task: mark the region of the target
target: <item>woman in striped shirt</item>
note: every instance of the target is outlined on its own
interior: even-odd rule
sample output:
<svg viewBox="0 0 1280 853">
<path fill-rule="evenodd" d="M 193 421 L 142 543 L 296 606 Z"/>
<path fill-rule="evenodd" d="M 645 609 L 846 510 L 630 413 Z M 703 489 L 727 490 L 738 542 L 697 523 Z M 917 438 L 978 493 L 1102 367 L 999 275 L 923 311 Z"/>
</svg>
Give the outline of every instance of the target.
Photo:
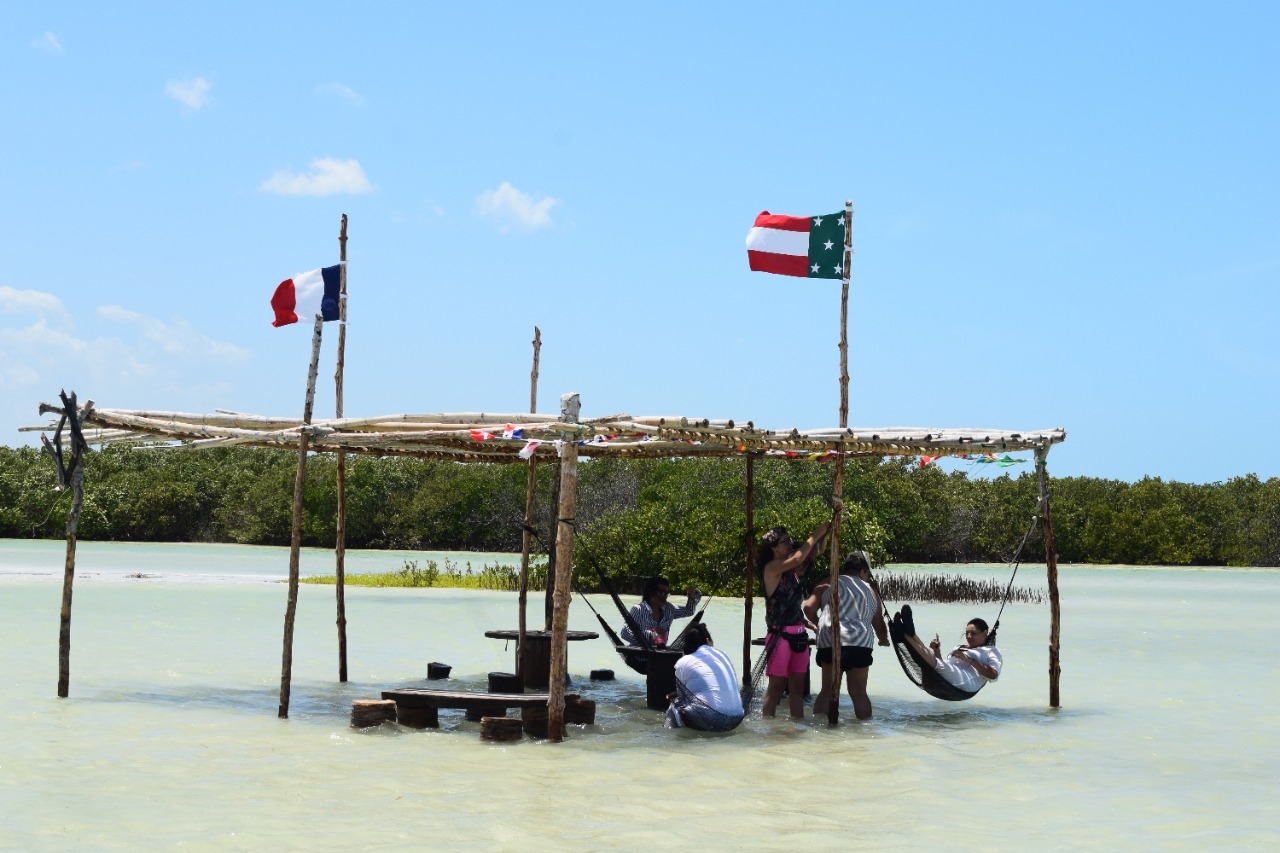
<svg viewBox="0 0 1280 853">
<path fill-rule="evenodd" d="M 890 645 L 879 596 L 870 584 L 870 565 L 865 551 L 855 551 L 847 556 L 840 567 L 839 585 L 840 655 L 840 672 L 846 673 L 847 687 L 857 719 L 869 719 L 873 714 L 872 704 L 867 694 L 868 669 L 872 663 L 873 631 L 881 646 Z M 823 671 L 823 685 L 814 702 L 813 714 L 825 716 L 837 677 L 834 670 L 833 661 L 829 584 L 819 585 L 803 605 L 807 619 L 818 624 L 817 661 Z"/>
</svg>

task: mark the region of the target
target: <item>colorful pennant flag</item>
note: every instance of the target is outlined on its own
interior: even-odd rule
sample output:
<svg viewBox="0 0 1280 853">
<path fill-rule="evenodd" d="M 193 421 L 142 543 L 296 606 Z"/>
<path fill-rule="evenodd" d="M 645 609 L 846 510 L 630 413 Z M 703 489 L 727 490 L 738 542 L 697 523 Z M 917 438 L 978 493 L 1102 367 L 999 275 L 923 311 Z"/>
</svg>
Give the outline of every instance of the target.
<svg viewBox="0 0 1280 853">
<path fill-rule="evenodd" d="M 309 319 L 319 313 L 325 322 L 338 320 L 342 264 L 300 273 L 280 283 L 274 292 L 270 301 L 275 317 L 271 325 L 278 327 L 297 323 L 300 316 Z"/>
<path fill-rule="evenodd" d="M 515 428 L 510 424 L 506 424 L 502 436 L 505 439 L 517 439 L 523 437 L 523 430 Z"/>
<path fill-rule="evenodd" d="M 541 441 L 534 439 L 530 439 L 525 445 L 519 453 L 520 458 L 527 460 L 531 458 L 541 443 Z"/>
<path fill-rule="evenodd" d="M 758 215 L 746 239 L 750 270 L 798 277 L 842 279 L 845 235 L 845 217 L 843 212 L 811 217 L 799 217 L 771 214 L 766 210 Z"/>
<path fill-rule="evenodd" d="M 476 441 L 482 441 L 494 438 L 494 434 L 491 432 L 475 429 L 469 431 L 472 439 Z"/>
</svg>

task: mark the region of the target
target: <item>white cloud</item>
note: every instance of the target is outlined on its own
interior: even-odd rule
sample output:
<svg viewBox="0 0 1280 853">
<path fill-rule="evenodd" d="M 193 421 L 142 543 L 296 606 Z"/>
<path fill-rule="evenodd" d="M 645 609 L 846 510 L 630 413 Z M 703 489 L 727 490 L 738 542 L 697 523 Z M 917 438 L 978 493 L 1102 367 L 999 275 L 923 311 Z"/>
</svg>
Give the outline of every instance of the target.
<svg viewBox="0 0 1280 853">
<path fill-rule="evenodd" d="M 192 110 L 198 110 L 204 107 L 208 102 L 211 84 L 202 77 L 198 77 L 188 80 L 173 80 L 166 83 L 165 91 L 168 96 Z"/>
<path fill-rule="evenodd" d="M 60 325 L 66 325 L 69 321 L 67 313 L 60 299 L 52 294 L 34 290 L 19 290 L 6 285 L 0 285 L 0 313 L 9 314 L 29 314 L 45 320 L 52 319 Z"/>
<path fill-rule="evenodd" d="M 332 95 L 348 101 L 357 106 L 363 105 L 364 101 L 362 97 L 349 86 L 345 84 L 336 82 L 331 82 L 316 86 L 316 93 Z"/>
<path fill-rule="evenodd" d="M 52 32 L 46 31 L 41 37 L 31 42 L 31 47 L 37 49 L 56 54 L 63 54 L 63 48 L 57 36 Z"/>
<path fill-rule="evenodd" d="M 310 173 L 293 173 L 287 170 L 278 171 L 260 185 L 262 191 L 281 195 L 324 196 L 339 194 L 365 194 L 374 190 L 357 159 L 341 160 L 330 158 L 317 158 L 310 163 Z"/>
<path fill-rule="evenodd" d="M 509 182 L 503 182 L 497 189 L 483 191 L 476 200 L 476 209 L 480 216 L 498 221 L 500 231 L 506 232 L 512 228 L 528 232 L 553 225 L 550 214 L 551 208 L 559 201 L 549 196 L 537 201 L 530 196 L 513 187 Z"/>
<path fill-rule="evenodd" d="M 216 341 L 198 332 L 186 321 L 181 319 L 169 323 L 114 305 L 107 305 L 97 308 L 98 316 L 105 319 L 132 325 L 138 328 L 144 339 L 154 344 L 167 356 L 176 356 L 218 361 L 230 364 L 241 364 L 248 360 L 249 352 L 232 344 Z"/>
</svg>

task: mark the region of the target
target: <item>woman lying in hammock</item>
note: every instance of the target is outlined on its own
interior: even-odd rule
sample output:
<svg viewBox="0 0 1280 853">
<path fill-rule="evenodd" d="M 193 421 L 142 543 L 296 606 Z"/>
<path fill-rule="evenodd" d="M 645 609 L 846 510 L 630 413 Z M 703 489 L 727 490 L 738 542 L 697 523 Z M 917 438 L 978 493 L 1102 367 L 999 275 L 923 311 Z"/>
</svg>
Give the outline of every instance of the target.
<svg viewBox="0 0 1280 853">
<path fill-rule="evenodd" d="M 975 692 L 988 682 L 998 679 L 1003 663 L 1002 655 L 995 645 L 988 645 L 989 627 L 983 619 L 976 618 L 967 623 L 965 631 L 965 645 L 956 646 L 947 658 L 942 655 L 940 640 L 937 636 L 926 646 L 916 633 L 910 605 L 904 605 L 899 613 L 894 615 L 890 627 L 895 639 L 900 636 L 918 652 L 923 660 L 932 660 L 937 671 L 949 684 L 969 692 Z"/>
</svg>

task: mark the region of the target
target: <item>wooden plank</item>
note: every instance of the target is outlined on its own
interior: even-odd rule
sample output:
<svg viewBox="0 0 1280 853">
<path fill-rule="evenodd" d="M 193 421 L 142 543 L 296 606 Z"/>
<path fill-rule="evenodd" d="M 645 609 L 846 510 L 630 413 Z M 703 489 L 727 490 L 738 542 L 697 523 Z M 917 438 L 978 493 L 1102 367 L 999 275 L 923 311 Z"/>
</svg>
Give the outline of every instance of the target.
<svg viewBox="0 0 1280 853">
<path fill-rule="evenodd" d="M 546 706 L 548 699 L 548 694 L 519 694 L 437 690 L 413 688 L 382 691 L 381 698 L 393 700 L 398 704 L 410 708 L 460 708 L 464 709 L 485 708 L 500 706 L 511 708 Z M 580 698 L 577 694 L 572 694 L 575 699 Z"/>
</svg>

